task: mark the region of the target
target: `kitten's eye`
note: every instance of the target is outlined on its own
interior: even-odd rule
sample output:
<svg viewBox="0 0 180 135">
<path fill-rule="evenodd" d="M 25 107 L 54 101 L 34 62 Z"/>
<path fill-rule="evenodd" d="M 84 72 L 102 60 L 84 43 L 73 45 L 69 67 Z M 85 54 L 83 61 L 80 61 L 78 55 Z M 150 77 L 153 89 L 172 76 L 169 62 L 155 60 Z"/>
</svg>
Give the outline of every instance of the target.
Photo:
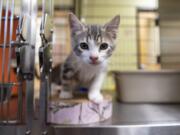
<svg viewBox="0 0 180 135">
<path fill-rule="evenodd" d="M 108 44 L 106 43 L 102 43 L 100 46 L 100 50 L 106 50 L 108 48 Z"/>
<path fill-rule="evenodd" d="M 84 43 L 80 43 L 80 45 L 81 49 L 88 50 L 89 48 L 87 43 L 83 42 Z"/>
</svg>

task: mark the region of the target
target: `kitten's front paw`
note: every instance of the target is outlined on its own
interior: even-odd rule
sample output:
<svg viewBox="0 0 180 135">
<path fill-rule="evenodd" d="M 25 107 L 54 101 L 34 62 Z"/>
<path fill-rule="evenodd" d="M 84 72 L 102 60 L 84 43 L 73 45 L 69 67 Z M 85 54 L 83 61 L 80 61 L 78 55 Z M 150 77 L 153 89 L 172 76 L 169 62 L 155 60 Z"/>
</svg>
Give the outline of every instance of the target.
<svg viewBox="0 0 180 135">
<path fill-rule="evenodd" d="M 71 91 L 66 91 L 62 90 L 60 93 L 59 97 L 62 99 L 68 99 L 73 98 L 73 95 Z"/>
<path fill-rule="evenodd" d="M 96 103 L 101 103 L 103 100 L 103 95 L 99 92 L 94 93 L 96 92 L 92 93 L 89 93 L 88 96 L 89 100 L 90 100 Z"/>
</svg>

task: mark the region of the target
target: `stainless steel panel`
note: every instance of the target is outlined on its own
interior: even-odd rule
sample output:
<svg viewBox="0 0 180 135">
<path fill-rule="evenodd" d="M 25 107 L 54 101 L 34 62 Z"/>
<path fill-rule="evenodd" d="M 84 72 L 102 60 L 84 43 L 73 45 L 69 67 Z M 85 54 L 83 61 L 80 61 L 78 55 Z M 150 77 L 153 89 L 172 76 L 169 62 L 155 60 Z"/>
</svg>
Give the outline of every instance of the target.
<svg viewBox="0 0 180 135">
<path fill-rule="evenodd" d="M 179 36 L 180 30 L 179 26 L 180 22 L 180 1 L 178 0 L 159 0 L 159 7 L 158 12 L 159 10 L 160 24 L 159 22 L 160 28 L 160 36 L 161 54 L 162 55 L 161 58 L 162 60 L 161 65 L 162 63 L 162 68 L 167 69 L 179 69 L 180 67 L 179 57 L 180 51 L 179 42 L 180 44 L 180 38 L 178 38 Z"/>
<path fill-rule="evenodd" d="M 69 125 L 52 125 L 48 124 L 48 135 L 179 135 L 180 133 L 180 104 L 130 104 L 118 103 L 114 103 L 114 109 L 112 118 L 103 122 L 99 123 L 95 123 L 90 125 L 81 125 L 77 126 Z M 26 128 L 22 126 L 18 126 L 15 130 L 13 126 L 5 127 L 0 127 L 0 131 L 1 135 L 13 135 L 15 134 L 20 135 L 25 132 Z M 32 135 L 39 135 L 39 126 L 40 122 L 38 120 L 34 120 L 36 121 L 33 121 L 33 126 Z"/>
<path fill-rule="evenodd" d="M 158 127 L 160 128 L 154 127 L 131 127 L 133 128 L 127 127 L 115 127 L 111 128 L 72 128 L 60 129 L 55 131 L 55 135 L 178 135 L 180 134 L 179 127 Z"/>
<path fill-rule="evenodd" d="M 180 105 L 173 105 L 161 104 L 157 105 L 153 104 L 125 104 L 115 103 L 114 106 L 114 110 L 112 118 L 108 120 L 101 123 L 99 123 L 88 125 L 74 126 L 70 125 L 66 126 L 55 126 L 52 129 L 54 133 L 54 135 L 87 135 L 179 135 L 180 133 Z"/>
</svg>

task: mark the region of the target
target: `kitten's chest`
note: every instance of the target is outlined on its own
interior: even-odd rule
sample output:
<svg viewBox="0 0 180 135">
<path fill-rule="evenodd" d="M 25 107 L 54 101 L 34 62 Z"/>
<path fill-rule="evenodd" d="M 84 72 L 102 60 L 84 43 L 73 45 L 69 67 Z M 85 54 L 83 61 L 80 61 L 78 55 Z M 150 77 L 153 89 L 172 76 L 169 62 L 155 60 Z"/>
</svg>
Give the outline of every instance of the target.
<svg viewBox="0 0 180 135">
<path fill-rule="evenodd" d="M 78 80 L 82 83 L 88 83 L 92 81 L 95 77 L 96 76 L 98 75 L 101 70 L 101 67 L 97 66 L 94 66 L 93 68 L 93 66 L 81 64 L 81 66 L 79 68 L 78 76 Z"/>
</svg>

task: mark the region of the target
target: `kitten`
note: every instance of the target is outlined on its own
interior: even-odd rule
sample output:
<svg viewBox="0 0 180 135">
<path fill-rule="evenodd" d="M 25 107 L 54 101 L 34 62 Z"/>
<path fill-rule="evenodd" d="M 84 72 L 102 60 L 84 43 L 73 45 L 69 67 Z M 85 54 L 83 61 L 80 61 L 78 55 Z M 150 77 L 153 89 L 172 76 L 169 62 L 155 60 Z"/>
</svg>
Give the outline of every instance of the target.
<svg viewBox="0 0 180 135">
<path fill-rule="evenodd" d="M 72 98 L 73 96 L 73 90 L 80 86 L 80 87 L 87 88 L 88 90 L 88 98 L 92 101 L 98 103 L 104 100 L 100 90 L 107 71 L 108 59 L 112 54 L 113 51 L 115 47 L 115 43 L 114 43 L 117 36 L 117 33 L 120 21 L 120 16 L 116 16 L 108 23 L 103 26 L 97 25 L 87 25 L 80 22 L 75 15 L 71 14 L 69 16 L 69 20 L 71 29 L 72 45 L 72 52 L 66 60 L 62 69 L 61 80 L 62 86 L 62 90 L 60 94 L 60 98 L 65 98 L 63 99 Z"/>
</svg>

